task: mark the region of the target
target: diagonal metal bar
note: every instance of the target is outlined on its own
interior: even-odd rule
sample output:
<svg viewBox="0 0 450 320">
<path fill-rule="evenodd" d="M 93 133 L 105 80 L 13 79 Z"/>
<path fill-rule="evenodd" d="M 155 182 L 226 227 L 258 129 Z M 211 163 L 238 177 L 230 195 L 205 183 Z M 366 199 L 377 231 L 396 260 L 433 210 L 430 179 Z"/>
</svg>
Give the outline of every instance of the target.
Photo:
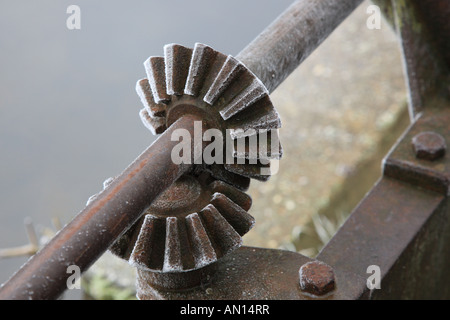
<svg viewBox="0 0 450 320">
<path fill-rule="evenodd" d="M 264 84 L 271 93 L 317 48 L 363 0 L 323 0 L 319 1 L 297 0 L 289 7 L 270 25 L 235 57 L 245 64 Z"/>
</svg>

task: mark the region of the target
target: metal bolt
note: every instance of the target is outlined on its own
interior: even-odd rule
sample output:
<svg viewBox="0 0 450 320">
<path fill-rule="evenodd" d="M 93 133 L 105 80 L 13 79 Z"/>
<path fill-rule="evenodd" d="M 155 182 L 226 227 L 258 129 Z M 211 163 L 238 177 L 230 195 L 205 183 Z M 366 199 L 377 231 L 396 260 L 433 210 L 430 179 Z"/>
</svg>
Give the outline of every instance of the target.
<svg viewBox="0 0 450 320">
<path fill-rule="evenodd" d="M 412 142 L 413 147 L 417 158 L 425 160 L 433 161 L 443 157 L 446 151 L 446 143 L 444 138 L 440 135 L 434 132 L 422 132 L 413 137 Z"/>
<path fill-rule="evenodd" d="M 313 261 L 305 264 L 301 267 L 299 271 L 300 283 L 300 287 L 303 292 L 311 294 L 317 296 L 322 296 L 333 291 L 335 288 L 335 276 L 332 267 L 322 262 L 318 261 Z"/>
</svg>

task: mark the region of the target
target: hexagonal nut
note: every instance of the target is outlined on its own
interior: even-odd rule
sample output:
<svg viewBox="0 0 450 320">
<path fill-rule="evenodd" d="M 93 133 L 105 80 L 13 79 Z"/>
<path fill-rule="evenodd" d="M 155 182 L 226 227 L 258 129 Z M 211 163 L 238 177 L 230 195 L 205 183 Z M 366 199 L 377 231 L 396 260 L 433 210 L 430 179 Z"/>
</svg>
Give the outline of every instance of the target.
<svg viewBox="0 0 450 320">
<path fill-rule="evenodd" d="M 429 131 L 420 133 L 413 137 L 412 142 L 413 148 L 417 158 L 419 159 L 433 161 L 443 157 L 446 152 L 446 143 L 444 138 L 440 135 L 434 132 Z"/>
<path fill-rule="evenodd" d="M 299 271 L 300 285 L 301 290 L 306 293 L 317 296 L 322 296 L 331 292 L 335 289 L 335 276 L 332 267 L 322 262 L 318 261 L 312 261 L 305 264 L 301 267 Z"/>
</svg>

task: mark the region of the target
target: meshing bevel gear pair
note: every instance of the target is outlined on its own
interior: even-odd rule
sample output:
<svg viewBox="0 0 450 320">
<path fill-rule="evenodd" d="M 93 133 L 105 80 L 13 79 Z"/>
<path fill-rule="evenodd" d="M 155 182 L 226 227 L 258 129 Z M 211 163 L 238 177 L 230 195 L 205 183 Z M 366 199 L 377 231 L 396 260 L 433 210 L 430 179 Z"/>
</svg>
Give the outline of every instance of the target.
<svg viewBox="0 0 450 320">
<path fill-rule="evenodd" d="M 228 134 L 233 146 L 224 146 L 224 153 L 235 159 L 232 163 L 199 164 L 192 172 L 183 176 L 177 181 L 156 200 L 146 214 L 115 242 L 110 250 L 140 269 L 155 272 L 182 272 L 198 269 L 208 265 L 242 245 L 242 236 L 252 228 L 255 222 L 254 218 L 247 213 L 251 205 L 251 198 L 245 193 L 252 178 L 264 181 L 271 176 L 266 172 L 270 165 L 269 159 L 281 159 L 282 152 L 277 130 L 281 125 L 280 118 L 270 100 L 268 91 L 258 78 L 240 62 L 231 56 L 224 55 L 203 44 L 197 43 L 193 49 L 175 44 L 165 45 L 163 57 L 150 57 L 144 64 L 148 78 L 137 81 L 136 89 L 144 106 L 140 113 L 143 123 L 154 134 L 160 134 L 184 114 L 197 114 L 211 128 L 219 129 L 225 138 Z M 243 143 L 244 149 L 238 148 L 238 143 Z"/>
</svg>

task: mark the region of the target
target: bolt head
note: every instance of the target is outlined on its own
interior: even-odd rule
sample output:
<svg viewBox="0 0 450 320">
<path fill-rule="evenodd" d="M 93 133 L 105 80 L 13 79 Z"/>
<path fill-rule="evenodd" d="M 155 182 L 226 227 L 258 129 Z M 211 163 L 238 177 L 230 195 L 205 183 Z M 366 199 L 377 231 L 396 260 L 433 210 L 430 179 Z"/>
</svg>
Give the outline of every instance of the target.
<svg viewBox="0 0 450 320">
<path fill-rule="evenodd" d="M 417 158 L 425 160 L 433 161 L 443 157 L 446 152 L 446 143 L 444 138 L 440 135 L 434 132 L 422 132 L 413 137 L 412 142 L 413 147 Z"/>
<path fill-rule="evenodd" d="M 300 268 L 299 273 L 300 283 L 300 287 L 303 292 L 311 294 L 317 296 L 322 296 L 331 292 L 335 289 L 335 276 L 332 267 L 322 262 L 318 261 L 313 261 L 305 264 Z"/>
</svg>

